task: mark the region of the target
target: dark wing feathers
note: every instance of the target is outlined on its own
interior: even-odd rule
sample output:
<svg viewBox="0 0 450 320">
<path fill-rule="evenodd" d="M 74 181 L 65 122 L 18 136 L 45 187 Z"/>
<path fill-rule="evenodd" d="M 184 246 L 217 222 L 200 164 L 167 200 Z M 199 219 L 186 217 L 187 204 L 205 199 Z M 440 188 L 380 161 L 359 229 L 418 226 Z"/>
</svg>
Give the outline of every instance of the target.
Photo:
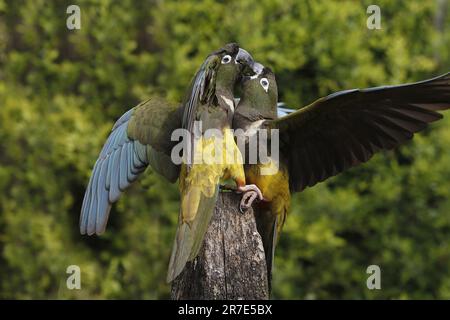
<svg viewBox="0 0 450 320">
<path fill-rule="evenodd" d="M 190 94 L 185 98 L 184 106 L 184 110 L 182 122 L 183 128 L 187 129 L 190 132 L 192 132 L 195 119 L 196 110 L 200 102 L 201 96 L 203 94 L 204 90 L 205 83 L 207 78 L 208 58 L 207 58 L 195 75 L 191 83 L 190 88 L 187 92 Z"/>
<path fill-rule="evenodd" d="M 291 190 L 300 191 L 307 187 L 312 186 L 351 167 L 369 160 L 376 151 L 391 149 L 412 138 L 414 133 L 424 129 L 428 123 L 441 119 L 442 115 L 436 111 L 450 108 L 450 72 L 437 78 L 411 84 L 396 86 L 387 86 L 365 89 L 358 89 L 342 91 L 320 99 L 306 107 L 279 119 L 269 122 L 269 127 L 280 129 L 280 144 L 281 156 L 285 158 L 289 165 Z"/>
<path fill-rule="evenodd" d="M 219 57 L 215 54 L 208 56 L 197 72 L 192 81 L 189 90 L 187 90 L 188 94 L 185 98 L 183 105 L 182 127 L 187 130 L 192 134 L 194 134 L 194 123 L 196 119 L 197 109 L 200 104 L 209 104 L 214 95 L 216 69 L 219 62 Z"/>
</svg>

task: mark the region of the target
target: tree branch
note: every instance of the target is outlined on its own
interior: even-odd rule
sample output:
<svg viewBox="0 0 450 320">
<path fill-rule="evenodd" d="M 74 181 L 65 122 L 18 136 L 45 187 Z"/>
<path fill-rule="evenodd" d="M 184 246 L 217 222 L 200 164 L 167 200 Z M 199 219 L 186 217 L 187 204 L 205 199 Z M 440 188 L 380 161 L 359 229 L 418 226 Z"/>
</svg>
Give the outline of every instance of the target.
<svg viewBox="0 0 450 320">
<path fill-rule="evenodd" d="M 239 212 L 239 203 L 242 196 L 229 192 L 219 194 L 214 213 L 199 254 L 193 261 L 188 263 L 183 271 L 173 282 L 171 295 L 172 299 L 269 299 L 269 293 L 265 257 L 261 238 L 257 230 L 253 210 L 251 209 L 244 214 Z"/>
</svg>

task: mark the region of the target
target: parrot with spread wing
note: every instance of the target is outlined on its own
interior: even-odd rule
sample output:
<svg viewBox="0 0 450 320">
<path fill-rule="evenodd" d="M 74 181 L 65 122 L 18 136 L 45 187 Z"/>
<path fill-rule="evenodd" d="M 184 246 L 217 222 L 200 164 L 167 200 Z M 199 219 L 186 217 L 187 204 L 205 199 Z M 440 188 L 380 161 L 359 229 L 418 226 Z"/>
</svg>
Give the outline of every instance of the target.
<svg viewBox="0 0 450 320">
<path fill-rule="evenodd" d="M 246 185 L 242 156 L 235 142 L 231 127 L 235 109 L 234 92 L 235 85 L 246 70 L 252 70 L 254 62 L 250 54 L 236 44 L 232 42 L 208 56 L 193 79 L 190 88 L 183 104 L 183 128 L 188 132 L 187 140 L 188 152 L 184 153 L 184 162 L 181 166 L 180 181 L 181 204 L 179 222 L 170 260 L 167 281 L 170 282 L 180 274 L 187 261 L 191 261 L 197 256 L 212 215 L 221 183 L 228 180 L 234 181 L 236 192 L 254 191 L 259 199 L 264 198 L 255 184 Z"/>
<path fill-rule="evenodd" d="M 211 218 L 218 194 L 219 184 L 227 179 L 234 182 L 234 190 L 241 193 L 252 190 L 262 199 L 262 195 L 256 185 L 246 185 L 242 157 L 235 143 L 231 128 L 235 105 L 233 92 L 235 84 L 245 72 L 251 71 L 254 62 L 250 54 L 235 43 L 231 43 L 212 53 L 208 56 L 194 77 L 182 105 L 172 104 L 161 98 L 152 98 L 127 111 L 115 124 L 95 164 L 85 193 L 80 216 L 80 233 L 90 235 L 104 233 L 111 206 L 148 166 L 173 183 L 179 178 L 181 201 L 179 222 L 170 260 L 167 280 L 171 281 L 182 271 L 187 261 L 194 259 L 198 253 Z M 184 162 L 179 163 L 172 160 L 173 152 L 178 143 L 172 140 L 172 134 L 178 129 L 183 129 L 188 133 L 182 137 L 188 141 L 181 150 Z"/>
<path fill-rule="evenodd" d="M 350 168 L 367 161 L 378 151 L 391 149 L 412 138 L 414 133 L 424 129 L 428 124 L 443 117 L 438 111 L 450 108 L 450 72 L 432 79 L 410 84 L 341 91 L 319 99 L 311 104 L 291 113 L 288 109 L 285 116 L 277 118 L 277 87 L 274 72 L 258 63 L 254 63 L 254 71 L 258 74 L 252 77 L 244 77 L 242 81 L 242 96 L 237 106 L 233 122 L 233 128 L 242 130 L 248 135 L 251 128 L 255 134 L 256 129 L 278 130 L 279 142 L 279 160 L 271 156 L 266 163 L 245 164 L 246 182 L 258 185 L 265 199 L 258 203 L 258 211 L 255 216 L 265 251 L 270 285 L 273 256 L 278 234 L 281 230 L 289 208 L 291 192 L 299 192 Z M 244 208 L 249 207 L 248 199 L 257 197 L 250 191 L 244 195 L 241 204 Z M 275 165 L 274 174 L 263 174 L 263 169 Z"/>
</svg>

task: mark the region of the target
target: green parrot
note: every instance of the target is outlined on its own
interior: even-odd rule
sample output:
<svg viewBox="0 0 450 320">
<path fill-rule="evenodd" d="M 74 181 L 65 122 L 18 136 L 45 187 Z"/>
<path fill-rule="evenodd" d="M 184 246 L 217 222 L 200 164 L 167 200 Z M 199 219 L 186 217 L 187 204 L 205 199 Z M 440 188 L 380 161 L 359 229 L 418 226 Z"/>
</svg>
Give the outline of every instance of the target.
<svg viewBox="0 0 450 320">
<path fill-rule="evenodd" d="M 165 99 L 156 97 L 142 103 L 125 113 L 115 124 L 95 164 L 85 193 L 80 216 L 80 233 L 90 235 L 104 233 L 112 204 L 118 200 L 122 192 L 149 166 L 173 183 L 179 178 L 181 204 L 178 227 L 169 264 L 167 281 L 172 281 L 183 269 L 187 261 L 194 259 L 200 248 L 215 205 L 220 181 L 230 179 L 235 182 L 235 190 L 242 193 L 253 189 L 261 200 L 261 191 L 254 185 L 246 185 L 242 158 L 230 130 L 235 108 L 233 90 L 236 82 L 244 72 L 251 70 L 254 62 L 249 53 L 232 42 L 209 55 L 194 77 L 187 91 L 185 100 L 181 105 L 169 103 Z M 187 134 L 182 137 L 189 141 L 183 150 L 184 163 L 173 162 L 173 150 L 178 145 L 178 141 L 172 141 L 172 133 L 182 128 Z M 213 134 L 208 136 L 208 129 L 214 129 Z M 196 162 L 198 155 L 204 157 Z M 222 152 L 227 159 L 221 157 Z"/>
<path fill-rule="evenodd" d="M 361 163 L 368 161 L 375 152 L 391 149 L 412 138 L 414 133 L 424 129 L 428 123 L 441 119 L 442 115 L 436 111 L 450 108 L 450 72 L 432 79 L 410 84 L 341 91 L 319 99 L 311 104 L 281 118 L 277 118 L 277 86 L 274 73 L 258 63 L 254 63 L 254 70 L 258 75 L 251 77 L 244 77 L 242 81 L 242 96 L 236 109 L 232 128 L 244 130 L 257 129 L 278 130 L 279 142 L 278 160 L 270 155 L 271 161 L 264 163 L 245 164 L 246 181 L 257 185 L 265 198 L 257 204 L 256 218 L 258 230 L 262 238 L 266 256 L 269 284 L 271 277 L 272 264 L 277 235 L 281 230 L 289 209 L 291 193 L 301 191 Z M 248 199 L 257 197 L 252 191 L 243 195 L 241 204 L 244 208 L 248 207 Z M 274 174 L 263 174 L 262 169 L 274 164 L 277 169 Z"/>
<path fill-rule="evenodd" d="M 171 282 L 181 273 L 187 261 L 191 261 L 197 256 L 212 215 L 221 183 L 228 180 L 234 181 L 236 192 L 254 191 L 258 198 L 262 200 L 262 194 L 255 184 L 246 185 L 242 156 L 235 142 L 231 127 L 235 108 L 234 95 L 234 87 L 245 71 L 253 68 L 253 60 L 249 53 L 234 43 L 230 43 L 209 55 L 193 79 L 190 88 L 183 104 L 183 127 L 188 134 L 188 150 L 185 154 L 184 162 L 181 166 L 180 183 L 181 204 L 179 222 L 170 260 L 167 281 Z"/>
</svg>

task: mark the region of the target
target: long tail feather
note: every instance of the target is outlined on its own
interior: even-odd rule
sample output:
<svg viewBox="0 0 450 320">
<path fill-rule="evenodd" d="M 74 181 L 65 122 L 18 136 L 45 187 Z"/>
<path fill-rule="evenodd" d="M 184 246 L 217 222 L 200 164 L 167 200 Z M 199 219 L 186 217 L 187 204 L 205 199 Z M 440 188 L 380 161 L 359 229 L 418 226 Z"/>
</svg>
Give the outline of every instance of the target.
<svg viewBox="0 0 450 320">
<path fill-rule="evenodd" d="M 202 194 L 200 190 L 196 191 L 201 194 L 190 194 L 189 198 L 199 199 L 197 209 L 194 220 L 188 224 L 187 222 L 183 222 L 182 217 L 183 216 L 180 212 L 179 224 L 173 246 L 168 270 L 167 279 L 168 283 L 172 282 L 182 271 L 188 261 L 191 261 L 198 255 L 211 219 L 217 199 L 219 187 L 217 186 L 214 195 L 211 197 L 207 197 Z M 189 202 L 189 199 L 182 199 Z"/>
<path fill-rule="evenodd" d="M 273 212 L 269 209 L 265 208 L 261 208 L 256 212 L 255 217 L 258 231 L 262 239 L 265 254 L 267 270 L 267 276 L 269 288 L 269 293 L 271 290 L 272 270 L 275 250 L 277 239 L 277 225 L 278 215 Z"/>
</svg>

